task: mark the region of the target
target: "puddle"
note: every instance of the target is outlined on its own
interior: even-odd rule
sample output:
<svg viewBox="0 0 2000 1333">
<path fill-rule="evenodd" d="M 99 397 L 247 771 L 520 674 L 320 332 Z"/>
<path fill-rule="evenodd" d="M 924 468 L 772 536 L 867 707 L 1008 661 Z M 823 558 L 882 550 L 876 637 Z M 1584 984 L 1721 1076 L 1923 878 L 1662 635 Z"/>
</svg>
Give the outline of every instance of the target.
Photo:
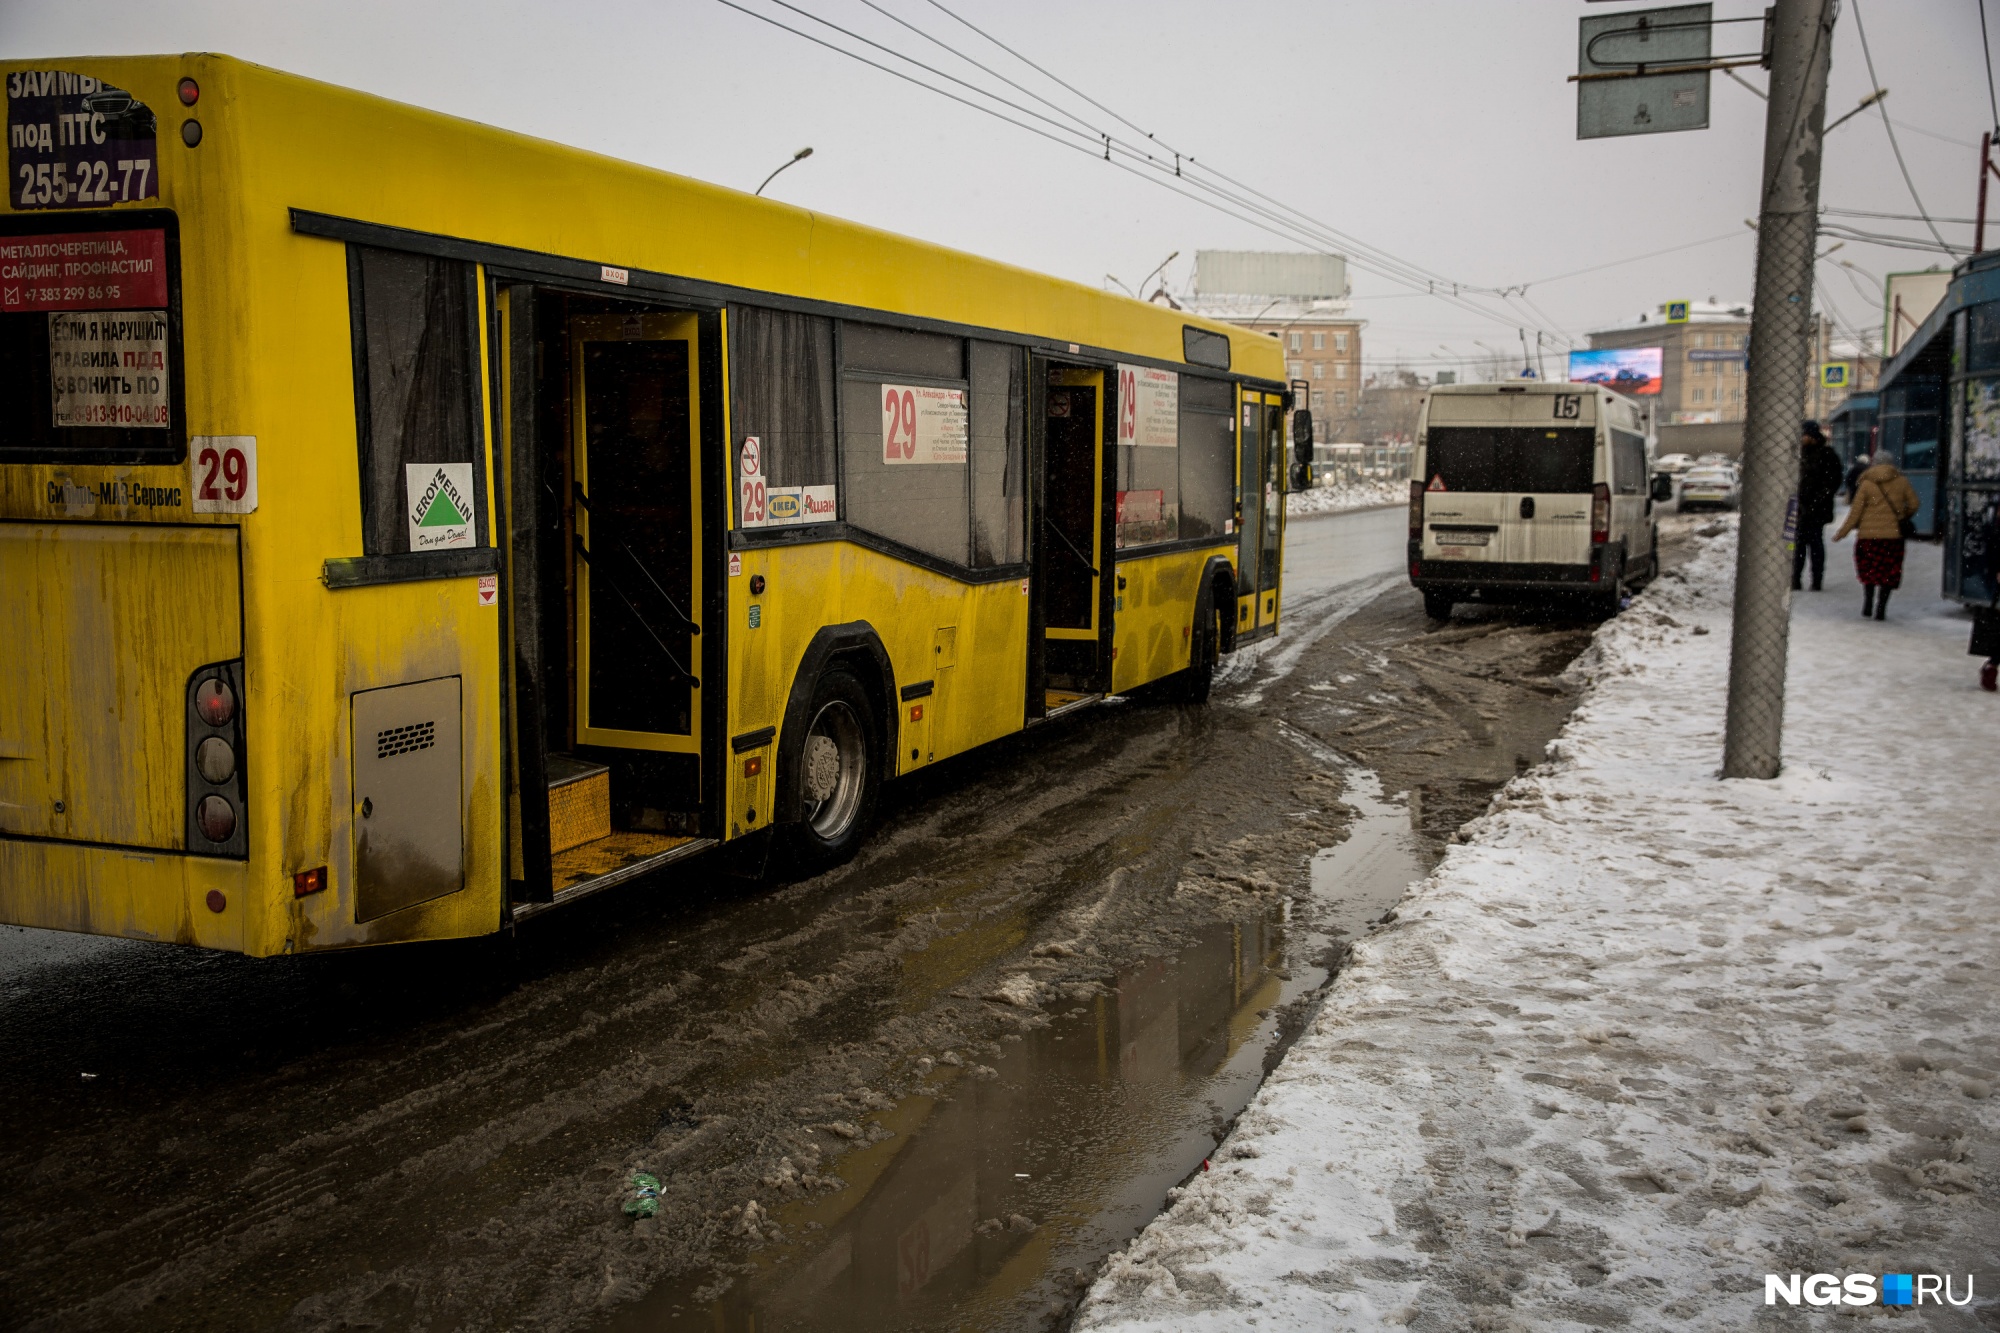
<svg viewBox="0 0 2000 1333">
<path fill-rule="evenodd" d="M 721 1330 L 766 1333 L 789 1329 L 1040 1328 L 1065 1317 L 1097 1263 L 1156 1216 L 1168 1189 L 1198 1170 L 1304 1021 L 1341 936 L 1362 930 L 1429 870 L 1403 805 L 1384 796 L 1376 776 L 1327 754 L 1348 777 L 1343 799 L 1359 813 L 1345 841 L 1313 858 L 1311 923 L 1284 908 L 1205 929 L 1191 946 L 1122 970 L 1103 994 L 1051 1008 L 1047 1022 L 956 1068 L 939 1067 L 921 1092 L 872 1117 L 891 1136 L 845 1154 L 835 1165 L 845 1189 L 785 1204 L 765 1203 L 783 1239 L 752 1252 L 729 1277 L 700 1273 L 662 1286 L 609 1321 L 613 1330 Z"/>
</svg>

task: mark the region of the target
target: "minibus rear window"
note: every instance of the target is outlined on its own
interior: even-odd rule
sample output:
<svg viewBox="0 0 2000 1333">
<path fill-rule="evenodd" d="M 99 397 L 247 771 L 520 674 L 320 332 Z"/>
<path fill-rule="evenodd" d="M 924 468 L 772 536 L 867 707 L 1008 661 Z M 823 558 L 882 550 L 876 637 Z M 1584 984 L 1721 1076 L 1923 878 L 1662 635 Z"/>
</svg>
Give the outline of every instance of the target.
<svg viewBox="0 0 2000 1333">
<path fill-rule="evenodd" d="M 1589 426 L 1565 428 L 1444 426 L 1429 429 L 1426 439 L 1426 481 L 1436 490 L 1439 480 L 1448 492 L 1585 493 L 1592 491 L 1595 430 Z"/>
<path fill-rule="evenodd" d="M 174 463 L 184 458 L 177 241 L 171 214 L 133 212 L 111 216 L 10 219 L 0 229 L 0 462 Z"/>
</svg>

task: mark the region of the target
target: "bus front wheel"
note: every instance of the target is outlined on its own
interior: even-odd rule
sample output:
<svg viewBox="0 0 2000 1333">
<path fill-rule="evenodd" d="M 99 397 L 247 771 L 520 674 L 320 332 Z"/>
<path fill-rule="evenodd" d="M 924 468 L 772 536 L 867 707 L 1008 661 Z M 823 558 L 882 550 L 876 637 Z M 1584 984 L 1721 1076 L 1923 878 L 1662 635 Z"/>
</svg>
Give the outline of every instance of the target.
<svg viewBox="0 0 2000 1333">
<path fill-rule="evenodd" d="M 811 874 L 841 864 L 854 856 L 874 817 L 885 760 L 872 702 L 857 678 L 842 666 L 832 666 L 819 677 L 807 713 L 808 729 L 790 780 L 798 786 L 800 819 L 784 827 L 791 859 L 797 869 Z"/>
</svg>

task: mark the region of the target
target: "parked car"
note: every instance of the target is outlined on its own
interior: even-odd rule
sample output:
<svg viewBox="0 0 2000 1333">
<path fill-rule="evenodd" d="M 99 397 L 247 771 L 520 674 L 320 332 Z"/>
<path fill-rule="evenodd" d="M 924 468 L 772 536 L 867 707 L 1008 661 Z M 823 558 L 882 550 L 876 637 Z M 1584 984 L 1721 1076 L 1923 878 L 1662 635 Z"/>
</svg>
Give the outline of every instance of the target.
<svg viewBox="0 0 2000 1333">
<path fill-rule="evenodd" d="M 1702 507 L 1733 509 L 1738 506 L 1740 482 L 1736 469 L 1726 462 L 1699 464 L 1685 473 L 1680 481 L 1679 508 L 1683 513 Z"/>
<path fill-rule="evenodd" d="M 1654 461 L 1654 471 L 1674 474 L 1684 473 L 1696 464 L 1693 457 L 1684 453 L 1672 453 L 1660 456 Z"/>
</svg>

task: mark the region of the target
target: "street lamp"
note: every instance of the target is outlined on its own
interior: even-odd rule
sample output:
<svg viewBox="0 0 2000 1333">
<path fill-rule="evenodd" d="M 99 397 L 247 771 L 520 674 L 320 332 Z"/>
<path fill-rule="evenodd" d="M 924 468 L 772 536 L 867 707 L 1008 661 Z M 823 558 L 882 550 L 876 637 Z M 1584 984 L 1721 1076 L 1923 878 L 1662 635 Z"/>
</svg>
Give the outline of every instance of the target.
<svg viewBox="0 0 2000 1333">
<path fill-rule="evenodd" d="M 800 149 L 787 161 L 770 173 L 758 187 L 754 194 L 760 197 L 764 190 L 776 176 L 789 167 L 811 156 L 814 151 L 812 147 L 808 146 Z"/>
</svg>

